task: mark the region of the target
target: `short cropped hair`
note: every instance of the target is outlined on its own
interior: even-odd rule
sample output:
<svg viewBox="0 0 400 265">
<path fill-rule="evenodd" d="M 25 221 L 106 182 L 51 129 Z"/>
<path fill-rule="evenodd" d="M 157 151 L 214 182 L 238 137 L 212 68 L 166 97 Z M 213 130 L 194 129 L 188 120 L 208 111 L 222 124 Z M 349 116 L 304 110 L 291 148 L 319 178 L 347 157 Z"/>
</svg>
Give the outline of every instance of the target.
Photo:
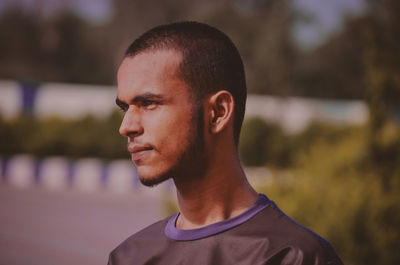
<svg viewBox="0 0 400 265">
<path fill-rule="evenodd" d="M 236 145 L 238 144 L 240 132 L 244 116 L 247 93 L 246 83 L 243 63 L 240 55 L 237 49 L 229 37 L 219 30 L 206 24 L 195 22 L 177 22 L 156 27 L 146 32 L 138 38 L 130 45 L 125 54 L 126 57 L 132 57 L 140 53 L 152 50 L 172 49 L 182 54 L 182 60 L 179 67 L 181 77 L 188 85 L 191 89 L 195 99 L 201 102 L 206 96 L 221 90 L 226 90 L 230 92 L 234 99 L 234 137 Z"/>
</svg>

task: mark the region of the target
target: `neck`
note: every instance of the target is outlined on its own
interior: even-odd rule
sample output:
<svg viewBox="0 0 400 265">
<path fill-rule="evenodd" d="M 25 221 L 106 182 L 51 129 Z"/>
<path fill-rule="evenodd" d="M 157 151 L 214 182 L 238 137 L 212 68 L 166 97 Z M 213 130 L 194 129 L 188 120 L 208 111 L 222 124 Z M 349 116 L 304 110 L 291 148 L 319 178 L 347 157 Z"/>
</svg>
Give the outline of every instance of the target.
<svg viewBox="0 0 400 265">
<path fill-rule="evenodd" d="M 192 171 L 191 176 L 182 177 L 174 179 L 177 190 L 177 195 L 180 212 L 177 222 L 177 228 L 182 229 L 193 229 L 231 218 L 240 214 L 247 210 L 257 200 L 258 195 L 248 182 L 240 163 L 236 150 L 218 149 L 224 150 L 223 155 L 213 155 L 212 161 L 207 161 L 206 168 L 201 175 L 194 176 Z"/>
</svg>

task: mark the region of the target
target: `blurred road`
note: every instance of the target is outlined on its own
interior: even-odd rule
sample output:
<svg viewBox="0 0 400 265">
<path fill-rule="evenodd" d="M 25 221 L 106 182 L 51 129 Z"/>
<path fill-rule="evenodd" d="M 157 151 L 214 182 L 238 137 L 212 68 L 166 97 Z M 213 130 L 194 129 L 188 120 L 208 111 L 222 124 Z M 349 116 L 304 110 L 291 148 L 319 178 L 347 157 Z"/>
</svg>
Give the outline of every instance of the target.
<svg viewBox="0 0 400 265">
<path fill-rule="evenodd" d="M 162 217 L 163 216 L 161 197 L 142 193 L 123 195 L 116 195 L 105 192 L 87 193 L 80 193 L 76 191 L 61 191 L 53 192 L 38 188 L 18 189 L 0 184 L 0 265 L 67 265 L 76 264 L 93 265 L 106 264 L 109 252 L 119 243 L 133 233 Z"/>
</svg>

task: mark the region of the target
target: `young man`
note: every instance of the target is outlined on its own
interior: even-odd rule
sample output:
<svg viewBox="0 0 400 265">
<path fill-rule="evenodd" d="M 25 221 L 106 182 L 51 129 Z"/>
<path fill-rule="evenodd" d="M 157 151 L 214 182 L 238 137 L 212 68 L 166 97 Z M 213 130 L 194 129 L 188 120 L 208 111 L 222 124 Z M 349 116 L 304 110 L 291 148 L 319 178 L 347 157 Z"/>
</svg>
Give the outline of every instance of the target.
<svg viewBox="0 0 400 265">
<path fill-rule="evenodd" d="M 157 27 L 147 32 L 131 44 L 118 71 L 118 81 L 117 104 L 125 113 L 119 132 L 128 138 L 128 149 L 136 166 L 140 180 L 144 185 L 152 186 L 172 178 L 176 186 L 180 212 L 156 223 L 135 234 L 122 243 L 110 254 L 109 265 L 148 264 L 299 264 L 343 264 L 327 241 L 296 223 L 279 210 L 277 206 L 264 195 L 258 193 L 249 185 L 240 163 L 237 150 L 239 136 L 245 110 L 246 88 L 243 64 L 237 49 L 228 37 L 218 30 L 207 25 L 194 22 L 182 22 Z"/>
</svg>

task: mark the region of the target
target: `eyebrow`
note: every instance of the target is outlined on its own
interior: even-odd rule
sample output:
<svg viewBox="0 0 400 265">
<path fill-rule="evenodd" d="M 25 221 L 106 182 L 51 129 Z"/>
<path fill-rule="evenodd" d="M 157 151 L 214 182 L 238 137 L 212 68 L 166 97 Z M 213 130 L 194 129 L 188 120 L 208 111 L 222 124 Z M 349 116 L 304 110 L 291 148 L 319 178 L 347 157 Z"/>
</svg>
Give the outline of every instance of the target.
<svg viewBox="0 0 400 265">
<path fill-rule="evenodd" d="M 152 100 L 156 99 L 159 100 L 163 99 L 163 96 L 159 94 L 148 93 L 144 93 L 133 98 L 130 102 L 130 103 L 134 104 L 148 100 Z M 128 105 L 128 104 L 117 97 L 115 101 L 118 106 L 124 106 Z"/>
<path fill-rule="evenodd" d="M 127 104 L 121 100 L 117 97 L 115 101 L 115 102 L 121 109 L 125 109 L 123 108 L 125 107 L 129 104 Z"/>
</svg>

